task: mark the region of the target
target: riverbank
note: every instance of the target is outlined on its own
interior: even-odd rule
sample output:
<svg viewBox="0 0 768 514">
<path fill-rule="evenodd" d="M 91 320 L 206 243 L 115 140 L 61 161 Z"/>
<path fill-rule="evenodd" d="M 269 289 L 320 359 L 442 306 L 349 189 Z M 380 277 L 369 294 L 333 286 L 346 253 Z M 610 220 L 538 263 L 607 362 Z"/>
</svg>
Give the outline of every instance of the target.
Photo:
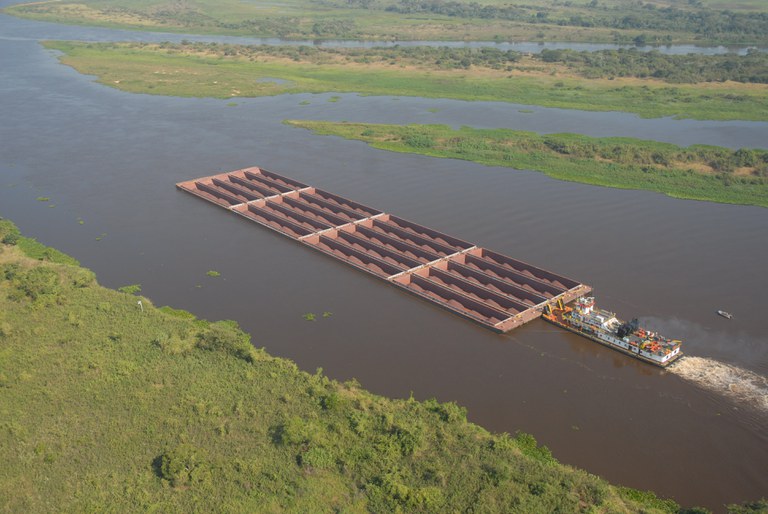
<svg viewBox="0 0 768 514">
<path fill-rule="evenodd" d="M 594 138 L 573 134 L 540 134 L 502 129 L 479 129 L 464 127 L 457 130 L 444 125 L 414 125 L 406 126 L 334 122 L 288 120 L 287 124 L 312 130 L 316 133 L 363 141 L 376 148 L 392 151 L 466 160 L 488 165 L 536 170 L 558 179 L 616 188 L 649 190 L 680 198 L 768 207 L 768 151 L 743 149 L 735 151 L 724 148 L 704 146 L 681 147 L 665 143 L 628 138 Z"/>
<path fill-rule="evenodd" d="M 291 55 L 275 55 L 271 49 L 251 50 L 245 55 L 238 55 L 238 47 L 229 45 L 183 44 L 79 43 L 58 41 L 45 43 L 46 47 L 63 52 L 61 61 L 82 73 L 96 75 L 100 83 L 129 92 L 181 96 L 228 98 L 264 96 L 292 93 L 348 92 L 372 95 L 413 96 L 467 100 L 498 101 L 578 110 L 632 112 L 644 117 L 669 116 L 707 120 L 768 120 L 768 85 L 733 83 L 669 84 L 658 80 L 635 78 L 587 78 L 538 70 L 495 68 L 491 65 L 456 69 L 443 69 L 437 64 L 400 64 L 397 60 L 372 62 L 364 56 L 352 62 L 337 59 L 334 51 L 314 50 L 305 58 L 299 46 L 286 49 Z M 318 61 L 318 51 L 326 58 Z"/>
<path fill-rule="evenodd" d="M 0 477 L 0 493 L 9 511 L 40 512 L 55 504 L 61 510 L 221 510 L 266 510 L 323 512 L 328 510 L 437 512 L 481 506 L 484 512 L 539 512 L 556 507 L 566 512 L 593 508 L 598 512 L 677 512 L 680 506 L 649 493 L 610 485 L 597 477 L 560 464 L 529 435 L 495 435 L 467 421 L 464 409 L 450 402 L 391 400 L 368 393 L 353 381 L 340 384 L 321 375 L 302 372 L 291 361 L 273 357 L 251 345 L 250 340 L 232 321 L 208 322 L 169 307 L 155 308 L 149 299 L 100 287 L 93 274 L 66 256 L 20 236 L 10 222 L 0 219 L 0 388 L 0 411 L 3 415 L 0 450 L 5 472 Z"/>
<path fill-rule="evenodd" d="M 740 2 L 723 9 L 722 5 L 706 6 L 701 2 L 676 3 L 668 6 L 613 0 L 580 4 L 547 2 L 538 0 L 515 4 L 501 4 L 493 0 L 466 5 L 456 2 L 377 0 L 325 1 L 321 3 L 306 0 L 278 1 L 262 5 L 232 1 L 199 0 L 194 5 L 183 3 L 169 4 L 158 1 L 142 2 L 119 0 L 108 5 L 92 0 L 36 2 L 9 7 L 5 11 L 18 17 L 52 22 L 154 31 L 274 37 L 294 39 L 436 40 L 457 41 L 551 41 L 671 44 L 675 43 L 763 45 L 768 42 L 765 28 L 768 23 L 765 6 L 755 3 Z"/>
</svg>

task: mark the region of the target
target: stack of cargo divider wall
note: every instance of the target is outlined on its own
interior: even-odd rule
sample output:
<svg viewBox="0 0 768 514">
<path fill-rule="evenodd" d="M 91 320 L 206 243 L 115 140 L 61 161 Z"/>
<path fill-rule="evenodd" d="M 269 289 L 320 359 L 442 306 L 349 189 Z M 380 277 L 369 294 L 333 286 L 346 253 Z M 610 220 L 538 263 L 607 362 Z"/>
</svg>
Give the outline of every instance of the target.
<svg viewBox="0 0 768 514">
<path fill-rule="evenodd" d="M 253 167 L 179 183 L 177 187 L 223 207 L 237 214 L 389 282 L 400 288 L 496 331 L 506 332 L 541 315 L 545 305 L 561 299 L 565 303 L 590 292 L 590 287 L 573 280 L 339 196 L 257 167 Z"/>
</svg>

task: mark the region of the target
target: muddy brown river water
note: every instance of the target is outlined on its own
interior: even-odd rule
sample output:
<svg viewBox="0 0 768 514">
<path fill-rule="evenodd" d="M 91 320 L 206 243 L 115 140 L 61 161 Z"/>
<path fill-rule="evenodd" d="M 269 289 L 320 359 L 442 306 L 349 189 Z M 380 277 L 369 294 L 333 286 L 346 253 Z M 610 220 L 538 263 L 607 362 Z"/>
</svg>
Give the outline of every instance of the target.
<svg viewBox="0 0 768 514">
<path fill-rule="evenodd" d="M 281 124 L 286 117 L 403 123 L 422 122 L 653 138 L 682 144 L 705 143 L 729 146 L 768 147 L 767 123 L 646 120 L 622 113 L 593 113 L 503 104 L 346 95 L 331 103 L 328 95 L 289 95 L 272 98 L 226 101 L 133 95 L 104 87 L 64 66 L 32 40 L 0 37 L 0 214 L 17 222 L 24 232 L 75 256 L 109 287 L 138 283 L 156 304 L 185 308 L 207 319 L 235 319 L 270 353 L 291 358 L 308 372 L 320 367 L 333 379 L 357 378 L 366 388 L 387 396 L 449 399 L 467 407 L 470 419 L 494 431 L 526 431 L 551 448 L 557 459 L 600 475 L 612 482 L 655 491 L 685 504 L 719 509 L 726 503 L 768 496 L 768 387 L 768 339 L 765 328 L 766 256 L 768 249 L 768 209 L 679 200 L 647 192 L 617 190 L 556 181 L 537 173 L 378 151 L 358 142 L 319 136 Z M 683 341 L 690 365 L 673 373 L 659 370 L 536 320 L 503 337 L 484 329 L 174 189 L 175 182 L 256 164 L 593 285 L 601 305 Z M 303 313 L 333 311 L 331 318 L 303 321 Z M 731 322 L 715 315 L 717 308 L 735 313 Z M 206 276 L 208 269 L 222 273 L 217 279 Z"/>
</svg>

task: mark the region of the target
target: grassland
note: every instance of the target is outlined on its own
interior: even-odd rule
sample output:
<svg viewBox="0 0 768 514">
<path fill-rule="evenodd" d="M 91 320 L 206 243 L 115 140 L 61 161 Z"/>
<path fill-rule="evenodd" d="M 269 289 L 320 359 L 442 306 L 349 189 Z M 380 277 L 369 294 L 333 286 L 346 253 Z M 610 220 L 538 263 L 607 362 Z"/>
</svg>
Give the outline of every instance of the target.
<svg viewBox="0 0 768 514">
<path fill-rule="evenodd" d="M 227 34 L 305 39 L 446 40 L 553 41 L 635 42 L 665 44 L 680 42 L 706 44 L 765 44 L 768 40 L 766 5 L 756 0 L 741 0 L 735 3 L 722 0 L 681 0 L 638 2 L 627 0 L 606 0 L 599 2 L 570 2 L 486 0 L 475 2 L 458 2 L 447 0 L 283 0 L 265 3 L 230 0 L 58 0 L 27 3 L 7 8 L 9 14 L 45 21 L 147 30 L 210 34 Z"/>
<path fill-rule="evenodd" d="M 530 435 L 494 435 L 466 420 L 465 410 L 454 403 L 386 399 L 364 391 L 355 381 L 340 383 L 298 370 L 295 364 L 255 348 L 234 322 L 198 320 L 188 312 L 153 306 L 147 298 L 99 287 L 92 272 L 79 267 L 73 259 L 21 236 L 9 221 L 0 219 L 0 460 L 0 508 L 5 512 L 440 512 L 513 512 L 677 513 L 680 506 L 649 493 L 613 486 L 595 476 L 557 463 Z"/>
<path fill-rule="evenodd" d="M 724 148 L 698 145 L 684 148 L 669 144 L 628 138 L 594 138 L 573 134 L 540 135 L 535 133 L 500 129 L 477 129 L 466 127 L 457 130 L 443 125 L 414 125 L 408 126 L 310 121 L 286 121 L 290 125 L 310 129 L 317 133 L 364 141 L 377 148 L 393 151 L 467 160 L 487 165 L 536 170 L 558 179 L 616 188 L 649 190 L 666 194 L 672 197 L 768 207 L 768 152 L 744 149 L 736 151 Z"/>
<path fill-rule="evenodd" d="M 86 74 L 96 75 L 102 84 L 132 92 L 167 95 L 228 98 L 261 96 L 291 93 L 353 92 L 370 95 L 413 96 L 510 102 L 573 109 L 608 111 L 615 110 L 633 112 L 645 117 L 675 116 L 681 118 L 724 120 L 730 119 L 768 120 L 768 85 L 735 83 L 671 84 L 653 79 L 623 78 L 586 78 L 577 76 L 555 63 L 548 68 L 525 66 L 510 69 L 479 65 L 466 69 L 444 69 L 436 64 L 405 64 L 398 60 L 382 61 L 357 56 L 353 61 L 331 51 L 325 52 L 326 59 L 303 56 L 301 47 L 291 49 L 292 55 L 275 55 L 270 49 L 250 50 L 243 56 L 235 46 L 209 44 L 140 44 L 49 42 L 45 46 L 64 52 L 61 61 Z M 259 80 L 276 77 L 286 82 Z"/>
</svg>

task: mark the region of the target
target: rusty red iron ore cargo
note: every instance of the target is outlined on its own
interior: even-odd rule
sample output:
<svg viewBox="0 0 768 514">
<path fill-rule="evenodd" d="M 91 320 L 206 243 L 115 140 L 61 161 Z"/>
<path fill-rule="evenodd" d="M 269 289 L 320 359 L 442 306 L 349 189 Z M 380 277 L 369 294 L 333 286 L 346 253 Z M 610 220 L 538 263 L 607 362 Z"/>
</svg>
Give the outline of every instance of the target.
<svg viewBox="0 0 768 514">
<path fill-rule="evenodd" d="M 495 331 L 506 332 L 541 315 L 545 305 L 561 300 L 565 303 L 591 292 L 590 286 L 367 206 L 258 167 L 252 167 L 178 183 L 177 187 L 344 262 Z"/>
</svg>

